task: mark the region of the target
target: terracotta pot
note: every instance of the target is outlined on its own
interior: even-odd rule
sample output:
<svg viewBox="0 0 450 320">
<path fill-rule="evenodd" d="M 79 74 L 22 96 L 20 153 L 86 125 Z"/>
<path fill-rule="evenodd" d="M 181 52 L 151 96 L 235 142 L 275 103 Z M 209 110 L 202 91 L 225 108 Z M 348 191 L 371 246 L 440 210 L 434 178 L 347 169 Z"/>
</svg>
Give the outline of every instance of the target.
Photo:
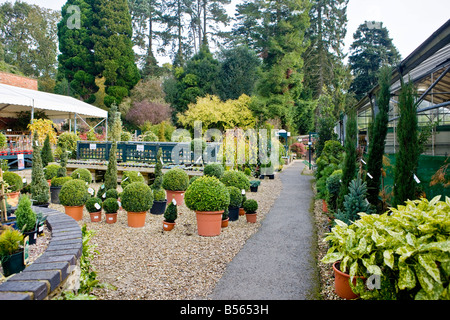
<svg viewBox="0 0 450 320">
<path fill-rule="evenodd" d="M 215 236 L 219 235 L 221 231 L 222 219 L 223 211 L 208 212 L 196 211 L 198 235 L 208 237 Z"/>
<path fill-rule="evenodd" d="M 333 268 L 335 277 L 335 291 L 337 295 L 344 299 L 351 300 L 358 298 L 359 296 L 354 293 L 351 288 L 349 283 L 350 277 L 349 275 L 339 270 L 339 261 L 338 261 L 333 264 Z M 354 277 L 353 282 L 354 286 L 356 283 L 356 278 L 360 278 L 364 280 L 366 279 L 363 277 Z"/>
<path fill-rule="evenodd" d="M 241 216 L 245 215 L 245 212 L 243 208 L 239 208 L 239 215 Z"/>
<path fill-rule="evenodd" d="M 323 213 L 328 213 L 327 202 L 325 200 L 321 200 L 323 201 L 322 203 L 322 207 Z"/>
<path fill-rule="evenodd" d="M 84 206 L 64 206 L 66 214 L 71 217 L 75 220 L 77 221 L 81 221 L 83 217 L 83 210 Z"/>
<path fill-rule="evenodd" d="M 102 218 L 101 213 L 103 212 L 99 211 L 97 212 L 90 213 L 91 222 L 101 222 Z"/>
<path fill-rule="evenodd" d="M 167 223 L 164 219 L 163 224 L 163 230 L 167 231 L 171 231 L 175 226 L 175 222 L 172 223 L 168 222 Z"/>
<path fill-rule="evenodd" d="M 19 191 L 17 192 L 15 192 L 7 193 L 7 200 L 8 204 L 14 207 L 18 205 L 20 193 Z"/>
<path fill-rule="evenodd" d="M 185 191 L 176 191 L 166 190 L 166 193 L 167 203 L 169 203 L 173 200 L 171 199 L 175 199 L 176 201 L 177 206 L 184 204 L 184 197 Z"/>
<path fill-rule="evenodd" d="M 227 219 L 223 220 L 222 221 L 221 227 L 223 228 L 228 227 L 229 219 L 228 217 Z"/>
<path fill-rule="evenodd" d="M 257 214 L 255 213 L 253 214 L 246 214 L 246 218 L 248 223 L 256 223 L 257 219 Z"/>
<path fill-rule="evenodd" d="M 145 226 L 146 212 L 127 212 L 128 224 L 129 227 L 139 228 Z"/>
<path fill-rule="evenodd" d="M 49 186 L 51 186 L 51 179 L 48 179 L 47 181 Z"/>
<path fill-rule="evenodd" d="M 113 224 L 117 222 L 117 213 L 105 213 L 106 219 L 106 223 L 111 224 Z"/>
</svg>

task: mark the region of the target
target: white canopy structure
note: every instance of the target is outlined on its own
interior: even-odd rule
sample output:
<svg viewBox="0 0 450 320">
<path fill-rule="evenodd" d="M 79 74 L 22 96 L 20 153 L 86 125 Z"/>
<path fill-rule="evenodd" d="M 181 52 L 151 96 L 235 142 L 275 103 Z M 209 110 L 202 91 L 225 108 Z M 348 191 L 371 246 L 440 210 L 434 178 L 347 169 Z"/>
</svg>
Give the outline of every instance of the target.
<svg viewBox="0 0 450 320">
<path fill-rule="evenodd" d="M 103 118 L 102 123 L 108 116 L 108 112 L 104 110 L 69 96 L 60 95 L 12 86 L 4 84 L 0 84 L 0 117 L 11 118 L 17 117 L 17 113 L 23 111 L 31 111 L 33 121 L 35 110 L 44 111 L 48 118 L 53 119 L 74 119 L 74 128 L 76 131 L 76 121 L 77 117 L 83 120 L 83 118 Z"/>
</svg>

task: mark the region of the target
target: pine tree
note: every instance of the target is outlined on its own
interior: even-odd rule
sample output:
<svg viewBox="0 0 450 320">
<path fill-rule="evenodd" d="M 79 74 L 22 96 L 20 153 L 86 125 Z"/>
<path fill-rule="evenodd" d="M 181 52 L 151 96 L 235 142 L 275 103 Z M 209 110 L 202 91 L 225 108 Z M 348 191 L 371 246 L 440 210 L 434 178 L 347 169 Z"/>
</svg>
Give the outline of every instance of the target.
<svg viewBox="0 0 450 320">
<path fill-rule="evenodd" d="M 48 183 L 45 178 L 42 164 L 41 153 L 40 147 L 38 146 L 36 134 L 34 136 L 32 166 L 32 175 L 31 188 L 30 186 L 31 191 L 32 199 L 35 205 L 45 204 L 49 202 L 50 195 L 49 190 Z"/>
<path fill-rule="evenodd" d="M 418 164 L 419 155 L 418 132 L 418 123 L 414 98 L 415 91 L 413 82 L 402 83 L 398 106 L 400 113 L 400 118 L 397 127 L 397 140 L 399 144 L 399 148 L 396 157 L 394 176 L 394 206 L 403 205 L 405 201 L 415 199 L 415 193 L 417 184 L 414 177 Z"/>
<path fill-rule="evenodd" d="M 357 176 L 357 178 L 351 181 L 349 187 L 349 194 L 345 195 L 344 200 L 343 212 L 339 208 L 335 218 L 344 222 L 349 225 L 350 224 L 358 219 L 359 219 L 358 213 L 363 212 L 368 214 L 372 214 L 370 207 L 370 205 L 366 198 L 367 188 L 366 182 L 363 182 L 361 178 Z"/>
<path fill-rule="evenodd" d="M 346 125 L 345 148 L 345 153 L 343 169 L 342 182 L 337 203 L 338 208 L 342 208 L 344 200 L 345 195 L 347 195 L 349 190 L 349 185 L 351 181 L 355 178 L 357 169 L 356 160 L 357 162 L 357 155 L 356 151 L 357 141 L 357 128 L 356 111 L 353 109 L 348 112 L 348 117 Z"/>
<path fill-rule="evenodd" d="M 367 171 L 372 177 L 372 179 L 367 179 L 368 193 L 368 200 L 373 206 L 378 207 L 379 201 L 379 195 L 381 179 L 381 172 L 383 165 L 383 156 L 385 152 L 385 141 L 387 133 L 389 117 L 388 113 L 389 111 L 390 92 L 391 68 L 386 66 L 381 69 L 379 75 L 379 82 L 380 90 L 377 97 L 378 112 L 372 125 L 371 124 L 369 134 L 370 140 L 367 165 Z"/>
<path fill-rule="evenodd" d="M 42 166 L 45 168 L 48 164 L 54 161 L 54 160 L 51 148 L 50 143 L 49 135 L 47 135 L 45 140 L 44 143 L 41 153 L 42 162 Z"/>
</svg>

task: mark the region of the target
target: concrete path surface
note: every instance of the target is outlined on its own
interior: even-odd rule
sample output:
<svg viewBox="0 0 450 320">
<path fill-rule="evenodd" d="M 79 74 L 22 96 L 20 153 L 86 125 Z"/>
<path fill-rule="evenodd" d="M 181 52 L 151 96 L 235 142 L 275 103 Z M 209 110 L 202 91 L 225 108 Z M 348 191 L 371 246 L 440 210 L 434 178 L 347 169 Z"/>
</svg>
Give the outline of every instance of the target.
<svg viewBox="0 0 450 320">
<path fill-rule="evenodd" d="M 263 221 L 260 230 L 249 239 L 241 250 L 228 265 L 224 275 L 218 283 L 209 298 L 220 300 L 310 300 L 319 299 L 319 274 L 315 254 L 316 238 L 314 226 L 314 215 L 311 209 L 313 204 L 313 193 L 311 187 L 312 176 L 301 175 L 304 165 L 301 161 L 295 161 L 280 173 L 280 177 L 283 187 L 281 194 Z"/>
</svg>

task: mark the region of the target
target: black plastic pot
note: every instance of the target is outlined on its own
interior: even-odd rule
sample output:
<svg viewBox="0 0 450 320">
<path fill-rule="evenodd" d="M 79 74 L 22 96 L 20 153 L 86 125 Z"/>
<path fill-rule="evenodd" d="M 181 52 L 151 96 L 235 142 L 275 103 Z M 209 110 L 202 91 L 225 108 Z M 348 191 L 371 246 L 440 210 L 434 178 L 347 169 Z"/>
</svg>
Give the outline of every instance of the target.
<svg viewBox="0 0 450 320">
<path fill-rule="evenodd" d="M 24 270 L 25 269 L 24 260 L 24 252 L 23 250 L 19 252 L 14 254 L 7 257 L 2 258 L 2 265 L 4 276 L 7 277 L 13 274 L 18 273 Z"/>
<path fill-rule="evenodd" d="M 32 245 L 36 243 L 37 235 L 38 231 L 36 228 L 35 230 L 28 232 L 23 232 L 24 236 L 29 236 L 29 244 Z"/>
<path fill-rule="evenodd" d="M 271 181 L 272 180 L 274 179 L 274 174 L 270 174 L 272 175 L 267 175 Z"/>
<path fill-rule="evenodd" d="M 250 186 L 251 193 L 252 192 L 257 192 L 258 190 L 258 186 Z"/>
<path fill-rule="evenodd" d="M 163 200 L 165 201 L 154 201 L 153 204 L 152 209 L 151 207 L 150 212 L 151 214 L 160 215 L 164 213 L 166 208 L 167 200 Z"/>
<path fill-rule="evenodd" d="M 51 203 L 56 204 L 60 204 L 59 199 L 59 193 L 62 187 L 63 186 L 52 186 L 50 187 L 51 199 Z"/>
<path fill-rule="evenodd" d="M 229 221 L 235 221 L 239 219 L 239 207 L 230 207 L 228 208 L 229 212 L 228 217 L 229 217 Z"/>
</svg>

